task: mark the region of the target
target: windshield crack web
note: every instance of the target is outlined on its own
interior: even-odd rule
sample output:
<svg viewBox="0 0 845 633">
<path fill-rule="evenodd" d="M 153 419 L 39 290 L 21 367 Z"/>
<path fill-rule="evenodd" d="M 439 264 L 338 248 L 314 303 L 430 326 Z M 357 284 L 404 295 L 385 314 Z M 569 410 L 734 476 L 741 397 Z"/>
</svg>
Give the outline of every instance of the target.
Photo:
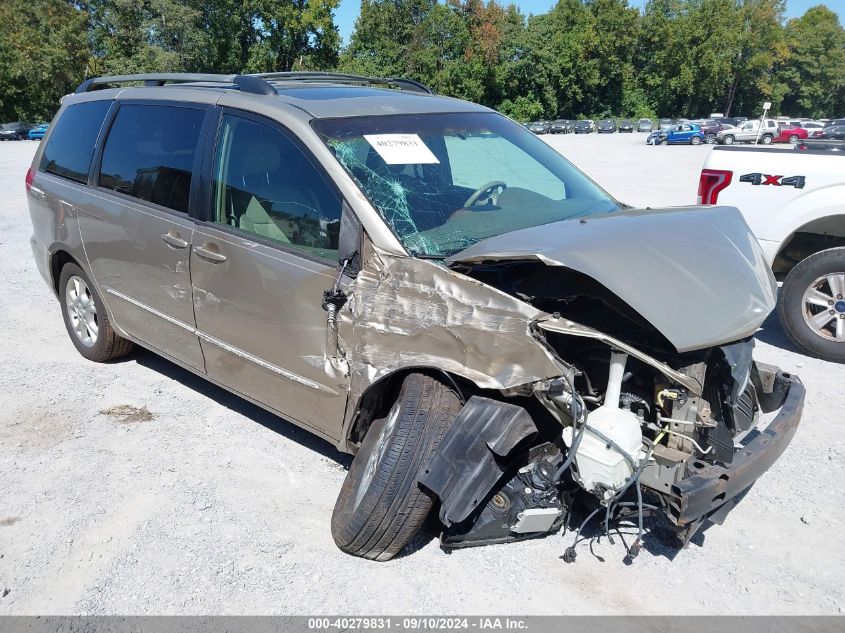
<svg viewBox="0 0 845 633">
<path fill-rule="evenodd" d="M 332 141 L 331 145 L 336 157 L 348 172 L 371 197 L 374 204 L 380 211 L 394 233 L 401 237 L 407 248 L 415 254 L 437 253 L 439 249 L 435 241 L 421 234 L 412 216 L 411 206 L 408 201 L 409 190 L 396 179 L 388 178 L 374 170 L 359 158 L 356 146 L 361 141 L 352 140 L 348 141 Z M 368 182 L 360 182 L 362 174 Z"/>
</svg>

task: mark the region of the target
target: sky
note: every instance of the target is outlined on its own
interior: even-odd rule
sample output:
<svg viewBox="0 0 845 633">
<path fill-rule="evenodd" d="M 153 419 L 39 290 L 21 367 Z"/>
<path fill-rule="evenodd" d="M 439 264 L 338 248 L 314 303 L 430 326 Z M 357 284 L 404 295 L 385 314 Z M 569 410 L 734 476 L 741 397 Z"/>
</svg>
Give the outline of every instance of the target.
<svg viewBox="0 0 845 633">
<path fill-rule="evenodd" d="M 341 0 L 335 19 L 345 43 L 347 43 L 360 9 L 360 0 Z M 840 22 L 845 23 L 845 0 L 787 0 L 787 18 L 802 15 L 808 8 L 821 4 L 825 4 L 840 15 Z M 547 11 L 555 4 L 556 0 L 502 0 L 502 4 L 508 4 L 512 3 L 518 5 L 524 13 L 542 13 Z M 643 7 L 645 0 L 629 0 L 629 5 Z"/>
</svg>

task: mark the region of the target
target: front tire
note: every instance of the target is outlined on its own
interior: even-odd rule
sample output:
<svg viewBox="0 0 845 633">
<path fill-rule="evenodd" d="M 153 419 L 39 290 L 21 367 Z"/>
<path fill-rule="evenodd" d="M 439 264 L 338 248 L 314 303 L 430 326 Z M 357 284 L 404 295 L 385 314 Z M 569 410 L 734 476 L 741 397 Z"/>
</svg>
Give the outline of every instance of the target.
<svg viewBox="0 0 845 633">
<path fill-rule="evenodd" d="M 431 459 L 444 435 L 456 418 L 462 405 L 456 393 L 438 380 L 424 374 L 412 373 L 405 377 L 398 395 L 387 415 L 372 423 L 344 481 L 333 512 L 331 524 L 332 535 L 338 547 L 346 553 L 378 561 L 389 560 L 406 546 L 422 527 L 433 505 L 433 499 L 418 483 L 419 472 Z"/>
<path fill-rule="evenodd" d="M 84 271 L 77 264 L 69 263 L 62 268 L 59 283 L 59 295 L 62 313 L 68 335 L 79 353 L 88 360 L 99 362 L 114 360 L 127 354 L 133 347 L 132 343 L 116 334 L 111 325 L 101 299 Z"/>
<path fill-rule="evenodd" d="M 833 248 L 811 255 L 799 263 L 787 276 L 782 287 L 779 305 L 779 315 L 782 326 L 793 343 L 804 353 L 830 361 L 845 362 L 845 248 Z"/>
<path fill-rule="evenodd" d="M 798 135 L 793 134 L 788 139 L 790 144 L 796 144 L 799 142 L 800 138 Z"/>
</svg>

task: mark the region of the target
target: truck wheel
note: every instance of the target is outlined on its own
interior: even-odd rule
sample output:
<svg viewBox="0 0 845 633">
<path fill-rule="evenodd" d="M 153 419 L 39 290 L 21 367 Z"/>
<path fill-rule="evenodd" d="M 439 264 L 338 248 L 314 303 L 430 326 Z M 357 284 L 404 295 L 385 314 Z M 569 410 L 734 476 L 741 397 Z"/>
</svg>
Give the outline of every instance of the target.
<svg viewBox="0 0 845 633">
<path fill-rule="evenodd" d="M 87 359 L 97 362 L 105 362 L 126 355 L 133 347 L 133 343 L 116 334 L 112 328 L 102 302 L 93 285 L 80 267 L 75 264 L 69 263 L 62 268 L 59 283 L 59 296 L 63 318 L 69 337 L 80 354 Z"/>
<path fill-rule="evenodd" d="M 845 362 L 845 248 L 835 248 L 819 252 L 801 261 L 787 276 L 782 287 L 779 308 L 780 320 L 789 338 L 805 353 L 827 360 Z"/>
<path fill-rule="evenodd" d="M 772 136 L 767 134 L 768 135 L 763 135 L 761 139 L 761 143 L 765 145 L 768 145 L 772 143 L 773 138 Z"/>
<path fill-rule="evenodd" d="M 732 145 L 735 141 L 735 137 L 731 135 L 727 135 L 723 137 L 722 142 L 725 145 Z"/>
<path fill-rule="evenodd" d="M 456 393 L 442 383 L 427 375 L 414 373 L 404 379 L 399 393 L 386 417 L 374 421 L 353 461 L 336 502 L 331 523 L 332 536 L 340 549 L 349 554 L 379 561 L 389 560 L 403 548 L 419 531 L 433 505 L 432 497 L 418 484 L 418 472 L 429 462 L 444 435 L 456 418 L 461 408 L 461 403 Z"/>
</svg>

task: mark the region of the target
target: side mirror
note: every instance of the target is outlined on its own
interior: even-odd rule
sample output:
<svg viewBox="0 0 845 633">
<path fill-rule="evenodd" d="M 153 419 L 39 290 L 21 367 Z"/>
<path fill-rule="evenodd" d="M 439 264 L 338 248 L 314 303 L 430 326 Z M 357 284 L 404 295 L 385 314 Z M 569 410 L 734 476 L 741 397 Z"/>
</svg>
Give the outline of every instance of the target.
<svg viewBox="0 0 845 633">
<path fill-rule="evenodd" d="M 361 266 L 361 257 L 363 230 L 361 223 L 346 202 L 344 200 L 342 211 L 338 242 L 338 263 L 340 267 L 347 261 L 344 273 L 353 278 L 357 276 Z"/>
</svg>

